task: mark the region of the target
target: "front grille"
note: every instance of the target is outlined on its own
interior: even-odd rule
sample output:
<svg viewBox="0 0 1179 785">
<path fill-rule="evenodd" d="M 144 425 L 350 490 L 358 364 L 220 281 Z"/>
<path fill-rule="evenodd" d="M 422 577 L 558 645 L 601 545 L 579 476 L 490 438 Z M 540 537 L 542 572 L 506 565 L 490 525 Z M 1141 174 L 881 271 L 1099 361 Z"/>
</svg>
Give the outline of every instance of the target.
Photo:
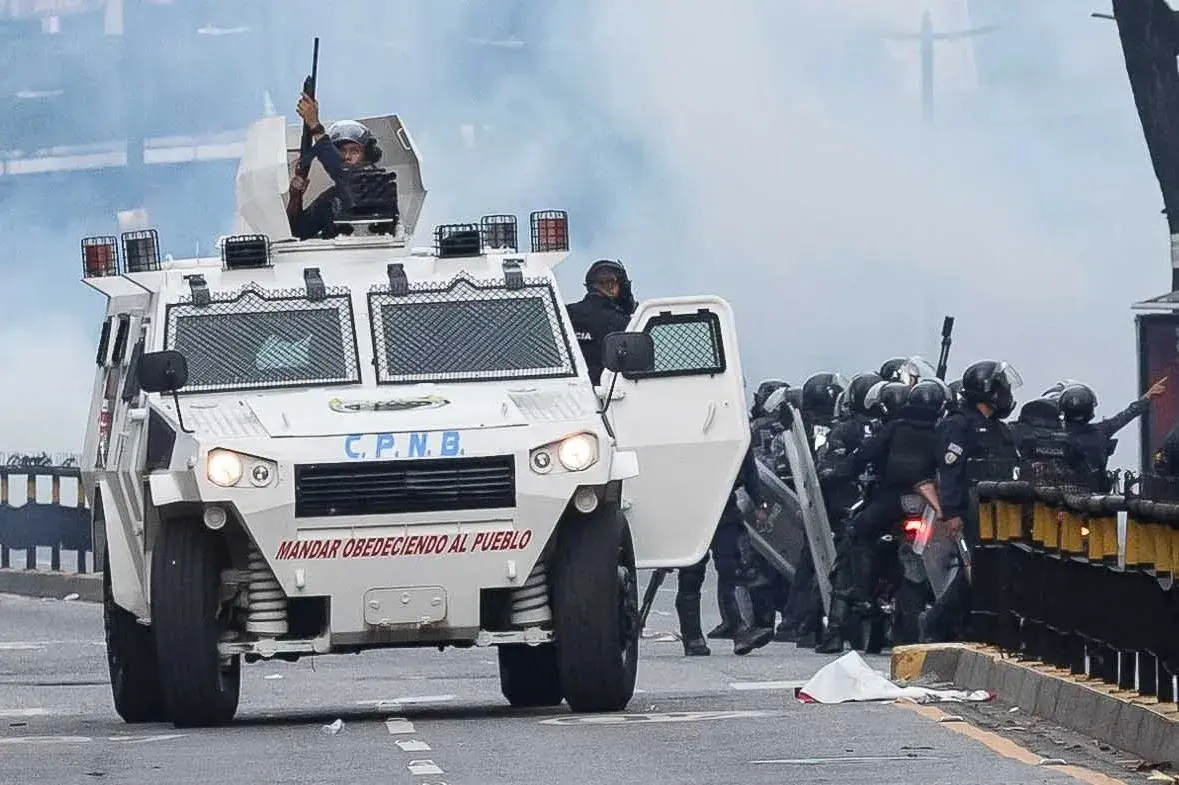
<svg viewBox="0 0 1179 785">
<path fill-rule="evenodd" d="M 295 465 L 295 514 L 296 518 L 344 516 L 382 515 L 515 507 L 515 467 L 513 456 L 317 464 Z"/>
</svg>

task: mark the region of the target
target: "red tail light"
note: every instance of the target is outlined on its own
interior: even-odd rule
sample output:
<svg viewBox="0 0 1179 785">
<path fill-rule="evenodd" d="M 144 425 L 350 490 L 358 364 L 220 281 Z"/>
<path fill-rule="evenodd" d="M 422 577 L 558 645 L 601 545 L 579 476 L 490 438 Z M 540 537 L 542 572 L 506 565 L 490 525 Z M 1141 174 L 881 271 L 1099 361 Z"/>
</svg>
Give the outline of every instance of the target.
<svg viewBox="0 0 1179 785">
<path fill-rule="evenodd" d="M 921 518 L 907 518 L 903 524 L 903 532 L 905 540 L 909 542 L 913 542 L 921 528 L 923 522 Z"/>
</svg>

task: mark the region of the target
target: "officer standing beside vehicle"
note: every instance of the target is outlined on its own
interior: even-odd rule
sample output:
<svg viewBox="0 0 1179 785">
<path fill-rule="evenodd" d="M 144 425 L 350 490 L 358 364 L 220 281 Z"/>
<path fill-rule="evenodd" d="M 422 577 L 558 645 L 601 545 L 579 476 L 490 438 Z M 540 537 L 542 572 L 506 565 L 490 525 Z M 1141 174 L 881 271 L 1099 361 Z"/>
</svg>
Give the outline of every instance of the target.
<svg viewBox="0 0 1179 785">
<path fill-rule="evenodd" d="M 735 654 L 744 655 L 769 643 L 774 633 L 773 624 L 774 608 L 771 587 L 764 584 L 759 573 L 760 565 L 754 563 L 737 500 L 737 490 L 742 487 L 755 507 L 754 514 L 761 521 L 767 515 L 751 444 L 720 520 L 710 549 L 717 566 L 718 574 L 731 575 L 734 580 L 721 597 L 722 615 L 736 622 L 731 632 Z M 701 620 L 701 595 L 708 559 L 708 554 L 699 563 L 679 570 L 675 605 L 679 619 L 681 638 L 686 656 L 708 656 L 711 652 L 703 635 Z"/>
<path fill-rule="evenodd" d="M 773 394 L 780 389 L 789 388 L 789 384 L 782 380 L 770 379 L 760 383 L 754 395 L 750 411 L 752 439 L 751 443 L 756 459 L 764 457 L 764 465 L 772 470 L 775 460 L 772 451 L 773 440 L 782 429 L 777 411 L 769 412 L 766 405 L 772 396 L 779 401 L 783 396 Z M 721 622 L 706 635 L 707 639 L 732 639 L 741 626 L 741 620 L 733 601 L 738 580 L 737 570 L 741 567 L 740 558 L 716 560 L 717 578 L 717 601 Z M 740 554 L 740 541 L 741 529 L 736 527 L 718 527 L 714 549 L 727 554 Z M 790 588 L 789 581 L 770 566 L 761 564 L 764 560 L 755 558 L 759 566 L 774 573 L 765 577 L 772 583 L 776 608 L 784 607 Z"/>
<path fill-rule="evenodd" d="M 1019 457 L 1014 435 L 1003 420 L 1015 410 L 1014 390 L 1022 385 L 1022 378 L 1008 363 L 988 360 L 974 363 L 963 374 L 961 391 L 963 405 L 943 418 L 937 429 L 937 483 L 942 513 L 937 535 L 962 539 L 969 553 L 980 541 L 975 487 L 978 482 L 989 479 L 1009 479 Z M 921 613 L 919 620 L 922 642 L 944 641 L 962 636 L 973 620 L 966 570 L 959 569 L 932 608 Z"/>
<path fill-rule="evenodd" d="M 589 376 L 595 386 L 599 385 L 603 369 L 603 345 L 605 336 L 611 333 L 625 331 L 636 308 L 631 282 L 624 266 L 618 260 L 602 259 L 595 262 L 588 268 L 584 281 L 587 293 L 582 300 L 566 305 L 572 326 L 586 363 Z"/>
</svg>

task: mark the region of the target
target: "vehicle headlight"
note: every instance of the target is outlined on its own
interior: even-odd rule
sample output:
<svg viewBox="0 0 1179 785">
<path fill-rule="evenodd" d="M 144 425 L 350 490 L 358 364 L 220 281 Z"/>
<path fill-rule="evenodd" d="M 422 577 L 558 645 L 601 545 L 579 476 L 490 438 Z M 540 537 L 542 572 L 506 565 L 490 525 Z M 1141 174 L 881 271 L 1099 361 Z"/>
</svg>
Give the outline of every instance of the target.
<svg viewBox="0 0 1179 785">
<path fill-rule="evenodd" d="M 558 446 L 557 453 L 558 460 L 566 470 L 574 472 L 586 469 L 593 465 L 598 459 L 598 447 L 597 438 L 591 434 L 583 433 L 571 436 L 561 441 Z"/>
<path fill-rule="evenodd" d="M 233 487 L 241 480 L 244 470 L 244 463 L 241 456 L 231 451 L 220 449 L 214 449 L 208 454 L 207 467 L 207 477 L 213 483 L 222 487 Z"/>
</svg>

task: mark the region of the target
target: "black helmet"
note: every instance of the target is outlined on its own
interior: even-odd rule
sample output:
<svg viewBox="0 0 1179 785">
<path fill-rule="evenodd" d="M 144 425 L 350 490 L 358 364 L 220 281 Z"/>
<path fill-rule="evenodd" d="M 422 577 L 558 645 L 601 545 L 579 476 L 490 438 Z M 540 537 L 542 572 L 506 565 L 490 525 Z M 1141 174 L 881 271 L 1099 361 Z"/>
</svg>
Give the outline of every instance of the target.
<svg viewBox="0 0 1179 785">
<path fill-rule="evenodd" d="M 883 380 L 877 372 L 865 372 L 857 374 L 849 381 L 845 394 L 845 398 L 848 408 L 852 412 L 865 415 L 869 413 L 865 403 L 865 399 L 868 393 L 874 385 Z"/>
<path fill-rule="evenodd" d="M 961 379 L 957 379 L 949 383 L 948 388 L 951 406 L 961 401 L 962 397 L 962 388 L 963 384 Z"/>
<path fill-rule="evenodd" d="M 882 380 L 872 386 L 865 398 L 865 407 L 870 412 L 887 419 L 895 416 L 906 403 L 910 389 L 908 385 L 900 382 Z"/>
<path fill-rule="evenodd" d="M 847 383 L 842 377 L 835 373 L 819 373 L 813 375 L 804 382 L 802 389 L 802 410 L 817 416 L 828 417 L 834 417 L 836 402 L 840 393 L 847 387 Z"/>
<path fill-rule="evenodd" d="M 1042 394 L 1042 398 L 1058 398 L 1063 391 L 1069 387 L 1076 385 L 1081 385 L 1081 382 L 1069 379 L 1065 379 L 1057 382 L 1047 389 Z"/>
<path fill-rule="evenodd" d="M 1075 384 L 1065 388 L 1059 395 L 1059 409 L 1066 423 L 1088 423 L 1094 416 L 1097 403 L 1097 399 L 1093 390 L 1084 384 Z"/>
<path fill-rule="evenodd" d="M 1013 391 L 1022 385 L 1022 378 L 1015 369 L 1005 362 L 987 360 L 974 363 L 965 370 L 962 379 L 962 397 L 970 405 L 987 404 L 994 410 L 996 418 L 1001 419 L 1009 415 L 1015 409 L 1015 401 Z"/>
<path fill-rule="evenodd" d="M 882 380 L 889 381 L 900 381 L 900 368 L 906 363 L 908 358 L 902 357 L 895 357 L 882 364 L 878 373 Z"/>
<path fill-rule="evenodd" d="M 1058 397 L 1049 395 L 1028 402 L 1021 407 L 1018 422 L 1035 427 L 1051 427 L 1059 424 L 1060 407 Z"/>
<path fill-rule="evenodd" d="M 751 410 L 751 416 L 757 417 L 767 412 L 765 408 L 765 404 L 771 393 L 780 388 L 790 386 L 787 382 L 775 379 L 761 381 L 754 395 Z"/>
<path fill-rule="evenodd" d="M 617 279 L 621 285 L 629 280 L 627 271 L 619 260 L 601 259 L 592 263 L 585 274 L 585 285 L 590 288 L 602 280 Z"/>
<path fill-rule="evenodd" d="M 948 388 L 941 380 L 934 377 L 919 380 L 908 392 L 906 406 L 919 410 L 923 413 L 931 414 L 935 420 L 943 412 L 949 399 Z"/>
</svg>

